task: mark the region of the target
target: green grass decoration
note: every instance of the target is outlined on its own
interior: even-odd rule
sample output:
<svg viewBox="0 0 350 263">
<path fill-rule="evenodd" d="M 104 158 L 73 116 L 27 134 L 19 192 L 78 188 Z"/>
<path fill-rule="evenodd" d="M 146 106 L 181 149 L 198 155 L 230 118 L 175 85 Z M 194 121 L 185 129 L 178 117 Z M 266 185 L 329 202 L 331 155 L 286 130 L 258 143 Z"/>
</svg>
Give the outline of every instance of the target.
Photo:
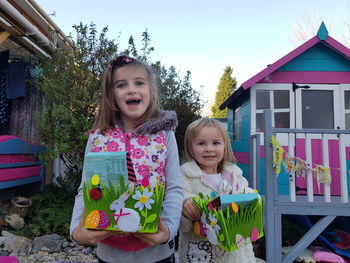
<svg viewBox="0 0 350 263">
<path fill-rule="evenodd" d="M 143 186 L 137 183 L 128 183 L 128 173 L 126 159 L 126 152 L 110 152 L 92 153 L 87 153 L 84 163 L 84 167 L 86 175 L 86 180 L 83 185 L 83 195 L 86 215 L 85 222 L 85 227 L 90 229 L 124 231 L 131 232 L 150 233 L 154 233 L 158 231 L 158 220 L 161 210 L 164 194 L 164 187 L 159 183 L 156 185 Z M 153 204 L 149 203 L 149 199 L 154 200 Z M 150 204 L 150 209 L 147 208 L 145 204 Z M 145 191 L 152 194 L 150 197 Z M 138 203 L 139 207 L 134 207 Z M 133 198 L 134 194 L 136 199 Z"/>
<path fill-rule="evenodd" d="M 208 209 L 208 203 L 215 199 L 213 197 L 200 193 L 193 198 L 194 203 L 198 206 L 201 211 L 205 213 L 208 224 L 210 225 L 209 215 L 214 215 L 220 228 L 220 230 L 216 233 L 218 240 L 218 246 L 225 251 L 233 251 L 244 245 L 249 243 L 263 236 L 263 198 L 255 199 L 249 202 L 248 204 L 236 203 L 238 207 L 238 211 L 235 213 L 229 204 L 224 210 Z M 258 231 L 257 235 L 252 235 L 253 229 L 255 227 Z M 239 238 L 240 242 L 237 242 Z"/>
<path fill-rule="evenodd" d="M 86 216 L 90 214 L 93 210 L 103 211 L 107 214 L 111 225 L 103 230 L 114 230 L 119 231 L 115 223 L 115 220 L 113 214 L 116 212 L 110 209 L 110 205 L 114 200 L 118 199 L 121 194 L 128 190 L 128 185 L 122 184 L 118 185 L 114 182 L 111 182 L 107 185 L 102 182 L 101 185 L 102 192 L 101 197 L 97 200 L 93 200 L 90 196 L 90 192 L 95 186 L 89 181 L 84 184 L 83 190 L 86 214 Z M 145 207 L 140 211 L 134 207 L 138 200 L 133 199 L 131 196 L 135 194 L 136 190 L 140 191 L 142 193 L 145 187 L 141 186 L 133 190 L 129 190 L 130 196 L 125 202 L 125 208 L 130 208 L 138 212 L 140 216 L 140 224 L 143 228 L 137 232 L 144 233 L 154 233 L 158 231 L 158 218 L 160 214 L 161 210 L 162 203 L 164 196 L 164 188 L 159 184 L 153 188 L 153 194 L 150 198 L 156 202 L 153 204 L 151 204 L 151 209 L 148 209 Z"/>
</svg>

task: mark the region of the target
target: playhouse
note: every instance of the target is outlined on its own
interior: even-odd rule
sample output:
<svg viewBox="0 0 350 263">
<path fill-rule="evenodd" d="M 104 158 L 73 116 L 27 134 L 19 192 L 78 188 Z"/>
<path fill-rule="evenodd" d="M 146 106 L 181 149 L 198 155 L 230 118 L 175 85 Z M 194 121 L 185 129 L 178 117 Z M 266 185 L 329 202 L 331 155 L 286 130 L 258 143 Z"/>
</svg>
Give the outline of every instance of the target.
<svg viewBox="0 0 350 263">
<path fill-rule="evenodd" d="M 264 130 L 263 123 L 263 111 L 269 108 L 272 112 L 272 123 L 275 128 L 320 129 L 350 129 L 350 50 L 330 36 L 323 22 L 316 36 L 312 38 L 260 72 L 245 82 L 221 105 L 221 109 L 229 107 L 228 130 L 231 135 L 231 141 L 239 165 L 247 176 L 253 182 L 252 178 L 261 173 L 259 185 L 255 186 L 263 191 L 264 179 L 264 163 L 260 161 L 264 158 L 262 135 Z M 336 135 L 329 137 L 329 165 L 332 171 L 333 181 L 331 191 L 332 195 L 340 195 L 340 157 L 331 149 L 339 147 L 339 143 Z M 322 143 L 317 139 L 321 136 L 314 133 L 312 140 L 312 164 L 321 164 L 320 148 Z M 305 135 L 299 135 L 295 147 L 295 154 L 305 159 L 306 153 L 304 149 Z M 350 167 L 350 136 L 345 142 L 347 149 L 346 160 L 342 160 L 348 171 Z M 280 191 L 287 193 L 288 176 L 280 176 Z M 300 178 L 297 182 L 297 193 L 304 193 L 305 182 Z M 278 138 L 282 145 L 288 149 L 286 136 L 281 134 Z M 260 156 L 260 160 L 256 160 L 256 156 Z M 315 192 L 319 191 L 315 184 Z M 261 141 L 256 141 L 259 136 Z"/>
<path fill-rule="evenodd" d="M 337 218 L 342 218 L 344 223 L 337 229 L 350 236 L 350 229 L 346 229 L 350 224 L 349 199 L 350 159 L 350 50 L 329 35 L 326 26 L 322 23 L 316 35 L 242 84 L 220 107 L 220 109 L 229 108 L 228 127 L 231 141 L 238 163 L 252 186 L 265 195 L 266 204 L 265 211 L 265 223 L 267 262 L 291 262 Z M 281 215 L 305 215 L 303 224 L 309 230 L 287 255 L 282 257 Z M 350 258 L 350 246 L 339 250 L 335 241 L 325 238 L 326 245 L 341 255 Z M 310 222 L 308 216 L 320 216 L 320 221 Z"/>
</svg>

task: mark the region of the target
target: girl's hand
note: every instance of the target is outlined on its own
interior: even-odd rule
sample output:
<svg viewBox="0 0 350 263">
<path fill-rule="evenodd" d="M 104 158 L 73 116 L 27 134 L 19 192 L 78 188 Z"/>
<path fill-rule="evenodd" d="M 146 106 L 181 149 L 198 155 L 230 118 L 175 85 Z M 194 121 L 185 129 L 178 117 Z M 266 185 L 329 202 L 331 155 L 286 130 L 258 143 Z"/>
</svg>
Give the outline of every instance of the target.
<svg viewBox="0 0 350 263">
<path fill-rule="evenodd" d="M 84 222 L 85 216 L 82 216 L 82 217 L 78 225 L 73 231 L 72 236 L 73 240 L 82 244 L 90 245 L 94 246 L 100 241 L 105 239 L 110 236 L 114 234 L 114 232 L 112 231 L 108 231 L 90 230 L 85 228 L 84 226 Z M 85 215 L 85 210 L 84 213 Z"/>
<path fill-rule="evenodd" d="M 201 216 L 201 212 L 198 207 L 194 204 L 192 198 L 189 198 L 185 200 L 183 204 L 183 208 L 182 212 L 184 216 L 193 221 L 199 220 Z"/>
<path fill-rule="evenodd" d="M 170 232 L 168 228 L 163 222 L 161 217 L 159 217 L 158 224 L 158 232 L 156 233 L 135 233 L 134 236 L 138 238 L 150 246 L 156 246 L 156 245 L 164 243 L 168 241 L 170 236 Z"/>
</svg>

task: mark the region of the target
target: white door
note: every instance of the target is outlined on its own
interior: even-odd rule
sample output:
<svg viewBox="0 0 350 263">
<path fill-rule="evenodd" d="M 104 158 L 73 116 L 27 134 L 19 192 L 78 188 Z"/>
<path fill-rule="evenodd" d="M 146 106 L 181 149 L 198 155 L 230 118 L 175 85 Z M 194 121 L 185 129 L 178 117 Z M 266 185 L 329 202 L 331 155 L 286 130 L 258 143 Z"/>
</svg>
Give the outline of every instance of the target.
<svg viewBox="0 0 350 263">
<path fill-rule="evenodd" d="M 299 129 L 341 129 L 340 101 L 340 89 L 339 85 L 331 85 L 309 84 L 307 85 L 298 85 L 300 88 L 295 89 L 295 126 Z M 309 178 L 297 178 L 297 193 L 301 194 L 306 192 L 307 180 L 314 185 L 313 190 L 314 194 L 323 194 L 329 191 L 334 195 L 340 195 L 340 169 L 339 142 L 337 135 L 307 134 L 298 134 L 295 149 L 295 155 L 307 161 L 314 168 L 318 165 L 329 167 L 332 178 L 332 183 L 330 187 L 322 185 L 318 184 L 315 176 L 311 176 L 311 171 Z"/>
</svg>

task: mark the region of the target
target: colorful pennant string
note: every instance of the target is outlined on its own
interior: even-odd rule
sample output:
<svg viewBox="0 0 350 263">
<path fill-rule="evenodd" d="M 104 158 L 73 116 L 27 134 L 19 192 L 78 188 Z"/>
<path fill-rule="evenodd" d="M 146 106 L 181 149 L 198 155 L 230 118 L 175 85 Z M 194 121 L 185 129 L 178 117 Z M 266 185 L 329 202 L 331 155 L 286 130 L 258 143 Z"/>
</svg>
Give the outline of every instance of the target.
<svg viewBox="0 0 350 263">
<path fill-rule="evenodd" d="M 277 177 L 280 173 L 282 164 L 285 167 L 285 171 L 290 175 L 295 174 L 296 176 L 300 176 L 305 177 L 308 170 L 311 170 L 316 179 L 319 189 L 321 182 L 329 185 L 331 184 L 331 174 L 330 172 L 331 168 L 322 166 L 317 164 L 313 165 L 306 161 L 298 157 L 293 156 L 288 153 L 285 154 L 285 158 L 283 158 L 283 154 L 285 151 L 275 136 L 271 136 L 271 142 L 273 150 L 273 167 Z"/>
</svg>

